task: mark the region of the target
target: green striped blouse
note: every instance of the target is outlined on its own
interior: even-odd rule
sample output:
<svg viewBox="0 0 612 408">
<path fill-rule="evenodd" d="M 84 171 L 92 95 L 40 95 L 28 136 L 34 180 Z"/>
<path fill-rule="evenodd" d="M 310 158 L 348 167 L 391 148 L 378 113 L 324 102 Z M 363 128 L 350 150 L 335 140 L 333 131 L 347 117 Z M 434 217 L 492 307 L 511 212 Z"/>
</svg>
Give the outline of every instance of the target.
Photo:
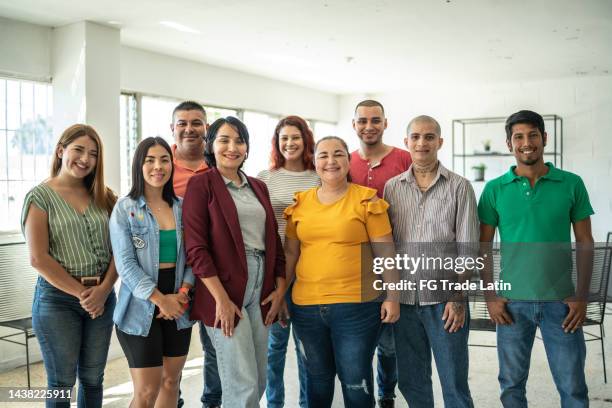
<svg viewBox="0 0 612 408">
<path fill-rule="evenodd" d="M 108 215 L 106 211 L 101 209 L 91 202 L 83 214 L 77 211 L 47 184 L 43 182 L 29 191 L 25 198 L 21 217 L 22 229 L 25 233 L 25 223 L 31 203 L 47 213 L 49 233 L 49 254 L 63 266 L 71 275 L 77 277 L 102 275 L 107 269 L 112 256 L 109 234 Z"/>
</svg>

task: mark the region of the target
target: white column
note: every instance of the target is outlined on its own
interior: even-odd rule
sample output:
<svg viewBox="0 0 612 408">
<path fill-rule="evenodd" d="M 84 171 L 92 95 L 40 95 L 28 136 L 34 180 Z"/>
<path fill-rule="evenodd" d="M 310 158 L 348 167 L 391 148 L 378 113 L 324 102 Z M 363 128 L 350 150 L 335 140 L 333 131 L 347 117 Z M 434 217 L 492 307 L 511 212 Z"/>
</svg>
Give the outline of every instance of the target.
<svg viewBox="0 0 612 408">
<path fill-rule="evenodd" d="M 83 123 L 93 126 L 99 134 L 104 145 L 105 183 L 118 193 L 120 189 L 119 120 L 120 72 L 120 30 L 90 22 L 79 22 L 53 29 L 52 54 L 53 110 L 54 114 L 53 132 L 57 138 L 69 126 L 75 123 Z"/>
</svg>

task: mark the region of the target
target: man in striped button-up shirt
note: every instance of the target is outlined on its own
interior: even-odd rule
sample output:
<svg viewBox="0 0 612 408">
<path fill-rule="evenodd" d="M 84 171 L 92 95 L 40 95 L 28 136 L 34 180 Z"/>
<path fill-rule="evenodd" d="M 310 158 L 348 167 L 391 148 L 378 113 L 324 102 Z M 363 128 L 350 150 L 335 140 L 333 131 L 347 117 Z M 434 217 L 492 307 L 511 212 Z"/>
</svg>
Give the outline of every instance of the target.
<svg viewBox="0 0 612 408">
<path fill-rule="evenodd" d="M 443 143 L 440 127 L 436 120 L 428 116 L 420 116 L 413 119 L 408 126 L 405 143 L 412 156 L 413 163 L 407 171 L 389 180 L 384 188 L 384 198 L 390 204 L 389 215 L 392 223 L 394 240 L 398 251 L 413 257 L 445 257 L 477 256 L 477 243 L 479 239 L 479 228 L 475 195 L 468 180 L 448 170 L 438 161 L 437 154 Z M 445 271 L 434 266 L 432 271 L 421 271 L 413 275 L 407 270 L 402 271 L 402 278 L 416 282 L 415 290 L 406 290 L 401 293 L 401 315 L 394 328 L 398 368 L 398 386 L 410 406 L 434 407 L 431 377 L 431 349 L 435 359 L 446 406 L 461 407 L 473 407 L 468 382 L 468 348 L 467 343 L 469 328 L 464 302 L 450 300 L 454 294 L 440 286 L 442 279 L 460 280 L 459 270 Z M 421 286 L 420 281 L 428 278 L 438 286 L 438 291 Z"/>
</svg>

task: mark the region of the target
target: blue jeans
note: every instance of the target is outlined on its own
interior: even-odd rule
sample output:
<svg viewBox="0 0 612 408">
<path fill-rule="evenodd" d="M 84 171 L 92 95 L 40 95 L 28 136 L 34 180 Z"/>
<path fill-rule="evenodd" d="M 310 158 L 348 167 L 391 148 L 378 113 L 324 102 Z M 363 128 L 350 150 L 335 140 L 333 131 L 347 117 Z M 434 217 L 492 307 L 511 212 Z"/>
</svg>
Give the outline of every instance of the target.
<svg viewBox="0 0 612 408">
<path fill-rule="evenodd" d="M 393 330 L 394 324 L 382 324 L 380 335 L 377 348 L 377 373 L 378 395 L 380 399 L 395 399 L 395 388 L 397 384 L 397 364 L 395 348 L 395 344 Z"/>
<path fill-rule="evenodd" d="M 221 405 L 222 395 L 222 389 L 218 371 L 216 353 L 215 349 L 203 323 L 200 320 L 199 324 L 201 345 L 202 344 L 204 352 L 204 364 L 203 379 L 204 385 L 201 398 L 202 406 L 206 408 L 210 406 L 216 406 Z"/>
<path fill-rule="evenodd" d="M 497 325 L 497 346 L 500 372 L 499 379 L 501 390 L 500 398 L 504 407 L 527 407 L 526 384 L 529 372 L 531 352 L 537 327 L 539 327 L 546 352 L 549 366 L 561 400 L 561 408 L 589 407 L 587 386 L 584 373 L 586 350 L 582 328 L 573 333 L 564 333 L 561 325 L 570 308 L 562 302 L 524 302 L 512 301 L 506 304 L 514 323 L 510 325 Z"/>
<path fill-rule="evenodd" d="M 293 305 L 291 314 L 298 341 L 298 348 L 304 359 L 307 371 L 307 398 L 309 407 L 323 408 L 331 407 L 334 393 L 334 381 L 337 374 L 342 386 L 344 406 L 354 408 L 374 408 L 373 376 L 372 363 L 381 325 L 380 314 L 380 303 L 373 302 L 369 303 L 347 303 L 323 305 L 301 306 Z"/>
<path fill-rule="evenodd" d="M 291 320 L 288 320 L 286 329 L 282 327 L 279 322 L 274 323 L 271 327 L 269 332 L 267 378 L 266 396 L 268 408 L 280 408 L 284 407 L 285 398 L 284 379 L 284 371 L 287 348 L 291 330 Z M 294 344 L 296 345 L 296 349 L 298 372 L 298 377 L 300 386 L 299 401 L 299 407 L 303 408 L 307 408 L 306 391 L 306 371 L 305 364 L 301 355 L 297 349 L 298 341 L 294 328 L 293 333 Z M 292 285 L 287 292 L 285 298 L 290 309 L 292 306 L 291 293 Z"/>
<path fill-rule="evenodd" d="M 259 408 L 259 401 L 265 392 L 266 384 L 268 329 L 264 324 L 260 306 L 265 264 L 265 258 L 261 251 L 250 252 L 247 248 L 246 255 L 248 270 L 248 278 L 241 312 L 243 316 L 235 327 L 232 337 L 224 336 L 221 329 L 206 326 L 207 333 L 212 341 L 216 352 L 220 378 L 223 389 L 222 406 L 229 408 L 235 407 L 246 408 Z"/>
<path fill-rule="evenodd" d="M 41 349 L 47 377 L 48 388 L 65 387 L 71 388 L 75 385 L 77 374 L 79 380 L 78 407 L 96 408 L 102 406 L 104 373 L 113 326 L 112 318 L 116 300 L 113 290 L 106 300 L 104 313 L 93 320 L 81 306 L 78 299 L 56 288 L 39 276 L 35 292 L 32 313 L 33 328 Z M 49 399 L 45 402 L 47 407 L 70 407 L 70 403 Z"/>
<path fill-rule="evenodd" d="M 469 361 L 468 354 L 469 316 L 466 311 L 466 322 L 463 328 L 454 333 L 447 332 L 444 328 L 445 323 L 442 318 L 446 303 L 425 306 L 400 304 L 400 318 L 395 324 L 394 329 L 398 371 L 398 387 L 411 408 L 434 407 L 432 380 L 431 353 L 434 356 L 443 394 L 445 408 L 458 407 L 474 407 L 468 384 Z"/>
</svg>

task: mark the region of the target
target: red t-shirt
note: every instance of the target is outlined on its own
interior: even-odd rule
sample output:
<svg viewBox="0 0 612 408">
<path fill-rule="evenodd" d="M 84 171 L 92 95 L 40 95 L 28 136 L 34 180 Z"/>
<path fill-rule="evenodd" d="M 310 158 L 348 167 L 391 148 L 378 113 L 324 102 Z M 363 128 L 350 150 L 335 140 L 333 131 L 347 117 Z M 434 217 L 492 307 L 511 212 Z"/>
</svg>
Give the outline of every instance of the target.
<svg viewBox="0 0 612 408">
<path fill-rule="evenodd" d="M 412 162 L 409 151 L 393 147 L 391 151 L 377 164 L 370 168 L 370 161 L 361 158 L 358 151 L 351 152 L 350 173 L 353 182 L 360 185 L 376 189 L 378 197 L 382 198 L 385 184 L 389 179 L 408 170 Z"/>
</svg>

